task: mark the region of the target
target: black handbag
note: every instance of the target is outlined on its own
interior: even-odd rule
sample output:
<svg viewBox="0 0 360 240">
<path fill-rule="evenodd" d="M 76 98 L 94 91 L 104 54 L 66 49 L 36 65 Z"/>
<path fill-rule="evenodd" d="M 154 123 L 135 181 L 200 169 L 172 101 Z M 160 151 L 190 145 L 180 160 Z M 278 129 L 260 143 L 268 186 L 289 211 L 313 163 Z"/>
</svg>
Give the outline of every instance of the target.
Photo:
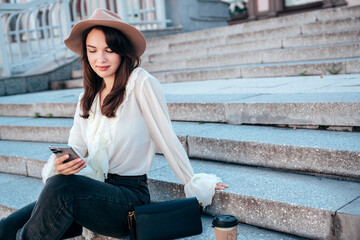
<svg viewBox="0 0 360 240">
<path fill-rule="evenodd" d="M 196 198 L 189 198 L 185 199 L 182 199 L 158 203 L 136 206 L 134 211 L 129 212 L 128 219 L 131 239 L 144 240 L 164 240 L 180 238 L 200 234 L 202 233 L 201 210 L 201 206 Z"/>
</svg>

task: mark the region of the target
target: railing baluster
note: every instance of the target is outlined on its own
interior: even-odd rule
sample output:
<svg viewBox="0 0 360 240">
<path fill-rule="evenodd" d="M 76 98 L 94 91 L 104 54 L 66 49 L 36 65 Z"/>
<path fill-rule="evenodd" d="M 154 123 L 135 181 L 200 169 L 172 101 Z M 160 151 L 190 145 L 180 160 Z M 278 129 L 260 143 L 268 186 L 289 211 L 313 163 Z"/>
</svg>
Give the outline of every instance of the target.
<svg viewBox="0 0 360 240">
<path fill-rule="evenodd" d="M 53 25 L 54 21 L 53 19 L 54 13 L 55 3 L 54 3 L 50 6 L 49 11 L 49 27 L 51 28 L 50 35 L 51 43 L 52 47 L 48 50 L 53 50 L 53 58 L 55 61 L 56 57 L 56 52 L 58 51 L 54 51 L 55 49 L 56 44 L 55 43 L 56 39 L 56 35 L 55 32 L 57 27 L 56 23 L 54 24 Z"/>
<path fill-rule="evenodd" d="M 0 15 L 0 47 L 1 53 L 0 55 L 1 61 L 3 68 L 3 75 L 8 76 L 12 75 L 11 74 L 10 61 L 11 60 L 7 58 L 7 54 L 5 39 L 5 33 L 3 27 L 3 19 L 4 15 Z"/>
<path fill-rule="evenodd" d="M 156 19 L 159 23 L 158 24 L 158 28 L 166 28 L 166 22 L 165 9 L 165 5 L 164 0 L 155 0 L 155 5 Z"/>
<path fill-rule="evenodd" d="M 71 8 L 72 12 L 73 19 L 72 23 L 74 23 L 78 20 L 77 17 L 78 16 L 77 11 L 77 4 L 76 4 L 78 0 L 72 0 L 72 10 Z"/>
<path fill-rule="evenodd" d="M 79 2 L 80 6 L 81 14 L 81 19 L 85 19 L 86 18 L 85 7 L 85 0 L 80 0 L 80 4 Z"/>
<path fill-rule="evenodd" d="M 30 26 L 29 21 L 30 23 L 31 12 L 29 12 L 28 11 L 27 16 L 25 23 L 25 29 L 26 29 L 25 31 L 27 44 L 27 48 L 29 52 L 29 57 L 32 58 L 33 54 L 33 49 L 31 45 L 31 34 L 29 28 L 29 24 Z"/>
<path fill-rule="evenodd" d="M 86 0 L 86 5 L 88 10 L 87 13 L 88 13 L 87 16 L 91 16 L 91 15 L 93 11 L 92 4 L 91 0 Z"/>
<path fill-rule="evenodd" d="M 117 12 L 124 21 L 126 22 L 130 21 L 128 20 L 127 5 L 127 0 L 116 0 Z"/>
<path fill-rule="evenodd" d="M 34 18 L 35 16 L 34 22 L 35 20 L 35 29 L 36 41 L 38 49 L 38 54 L 41 50 L 41 42 L 40 44 L 41 35 L 40 31 L 41 31 L 39 27 L 39 17 L 38 19 L 39 13 L 39 9 L 36 9 L 35 11 Z"/>
<path fill-rule="evenodd" d="M 113 11 L 115 11 L 114 4 L 114 0 L 109 0 L 110 7 L 109 5 L 110 12 L 111 11 L 115 12 Z"/>
<path fill-rule="evenodd" d="M 49 49 L 50 48 L 49 43 L 48 30 L 46 20 L 47 10 L 47 6 L 49 5 L 46 5 L 43 9 L 43 10 L 41 18 L 42 23 L 41 27 L 42 25 L 42 30 L 44 37 L 44 39 L 46 43 L 46 49 Z"/>
<path fill-rule="evenodd" d="M 71 30 L 73 21 L 72 21 L 71 17 L 71 13 L 70 4 L 71 6 L 70 0 L 64 0 L 63 3 L 64 12 L 65 16 L 66 24 L 66 33 L 65 35 L 69 34 Z"/>
<path fill-rule="evenodd" d="M 8 50 L 9 56 L 8 54 L 9 60 L 9 62 L 12 63 L 13 61 L 14 56 L 13 58 L 12 43 L 12 36 L 13 34 L 11 30 L 10 23 L 11 25 L 11 19 L 17 14 L 15 13 L 11 13 L 8 18 L 6 24 L 6 33 L 8 33 L 8 42 L 7 40 L 8 46 L 8 48 L 9 52 Z"/>
<path fill-rule="evenodd" d="M 132 2 L 130 5 L 131 12 L 129 13 L 131 14 L 129 20 L 130 21 L 136 22 L 134 21 L 136 21 L 135 17 L 134 2 L 136 0 L 131 0 Z M 128 15 L 129 17 L 129 14 Z"/>
<path fill-rule="evenodd" d="M 24 13 L 19 13 L 17 16 L 15 28 L 15 33 L 17 44 L 18 54 L 20 61 L 23 59 L 23 54 L 24 54 L 21 47 L 21 43 L 20 28 L 20 24 L 22 17 Z"/>
<path fill-rule="evenodd" d="M 61 19 L 62 15 L 61 12 L 62 14 L 61 8 L 61 4 L 62 3 L 58 2 L 57 7 L 57 11 L 58 23 L 58 27 L 59 35 L 60 43 L 62 43 L 64 39 L 63 29 L 62 31 L 61 27 L 62 26 Z M 65 4 L 65 2 L 63 3 Z M 65 5 L 64 6 L 65 9 Z"/>
<path fill-rule="evenodd" d="M 145 22 L 147 17 L 146 14 L 146 5 L 145 0 L 140 0 L 142 4 L 141 3 L 141 7 L 139 7 L 139 9 L 141 17 L 140 20 L 141 18 L 141 22 Z"/>
</svg>

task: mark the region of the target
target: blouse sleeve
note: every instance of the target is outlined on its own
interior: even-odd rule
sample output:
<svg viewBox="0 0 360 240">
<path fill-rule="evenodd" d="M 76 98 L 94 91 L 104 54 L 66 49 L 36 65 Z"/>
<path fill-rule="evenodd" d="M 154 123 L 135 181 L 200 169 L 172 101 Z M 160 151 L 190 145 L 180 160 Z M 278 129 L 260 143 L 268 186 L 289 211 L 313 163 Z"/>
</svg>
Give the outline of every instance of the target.
<svg viewBox="0 0 360 240">
<path fill-rule="evenodd" d="M 76 111 L 74 117 L 74 123 L 70 131 L 70 133 L 68 141 L 68 145 L 70 145 L 81 157 L 85 157 L 87 153 L 87 146 L 82 136 L 81 129 L 81 123 L 82 119 L 80 116 L 81 113 L 80 102 L 81 99 L 83 94 L 80 94 L 78 103 L 77 104 Z M 46 183 L 46 180 L 52 176 L 58 174 L 54 166 L 55 154 L 52 154 L 49 158 L 47 162 L 42 170 L 42 179 L 43 183 Z"/>
<path fill-rule="evenodd" d="M 74 122 L 69 134 L 68 145 L 69 145 L 79 154 L 81 158 L 85 158 L 87 154 L 87 145 L 82 134 L 82 129 L 84 124 L 86 124 L 86 120 L 79 115 L 82 115 L 82 111 L 80 105 L 80 101 L 82 98 L 83 94 L 84 93 L 80 94 L 76 109 L 76 111 L 74 117 Z"/>
<path fill-rule="evenodd" d="M 180 182 L 185 185 L 185 191 L 186 197 L 191 197 L 195 196 L 199 201 L 203 203 L 204 207 L 211 204 L 212 198 L 214 196 L 216 184 L 221 181 L 216 175 L 202 173 L 198 174 L 194 174 L 188 157 L 184 149 L 176 135 L 172 127 L 165 99 L 161 89 L 161 85 L 158 80 L 151 76 L 149 76 L 141 84 L 139 92 L 138 101 L 151 135 L 154 141 L 158 147 L 165 156 L 169 165 Z"/>
</svg>

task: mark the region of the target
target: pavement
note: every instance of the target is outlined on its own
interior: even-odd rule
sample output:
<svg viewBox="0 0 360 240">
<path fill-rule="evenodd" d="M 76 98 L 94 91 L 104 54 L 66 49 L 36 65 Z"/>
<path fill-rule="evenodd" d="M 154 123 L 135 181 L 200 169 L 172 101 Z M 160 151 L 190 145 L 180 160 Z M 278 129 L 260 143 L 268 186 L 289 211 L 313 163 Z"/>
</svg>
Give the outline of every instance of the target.
<svg viewBox="0 0 360 240">
<path fill-rule="evenodd" d="M 253 102 L 273 103 L 286 102 L 349 102 L 360 101 L 360 74 L 353 74 L 349 75 L 335 75 L 313 76 L 282 77 L 266 78 L 247 78 L 216 80 L 190 82 L 168 83 L 162 84 L 167 101 L 172 102 L 242 102 L 246 103 Z M 66 103 L 77 102 L 78 96 L 84 89 L 66 89 L 68 90 L 48 91 L 18 95 L 6 96 L 0 96 L 0 104 L 18 104 L 22 103 L 26 104 L 42 102 L 47 103 L 53 102 L 60 103 Z"/>
</svg>

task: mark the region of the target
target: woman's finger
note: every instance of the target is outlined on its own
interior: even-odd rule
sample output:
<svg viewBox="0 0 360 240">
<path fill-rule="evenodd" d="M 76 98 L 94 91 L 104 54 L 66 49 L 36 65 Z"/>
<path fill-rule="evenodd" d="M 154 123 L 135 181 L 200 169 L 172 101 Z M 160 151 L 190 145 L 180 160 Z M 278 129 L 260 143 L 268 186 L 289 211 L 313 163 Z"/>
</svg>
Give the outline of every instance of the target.
<svg viewBox="0 0 360 240">
<path fill-rule="evenodd" d="M 86 167 L 86 164 L 84 160 L 77 158 L 79 159 L 75 159 L 67 163 L 63 164 L 64 168 L 64 169 L 61 174 L 68 175 L 73 174 L 78 172 L 85 167 Z"/>
<path fill-rule="evenodd" d="M 64 170 L 61 174 L 65 175 L 69 175 L 77 173 L 81 170 L 86 167 L 86 163 L 83 161 L 81 161 L 77 163 L 71 167 Z"/>
<path fill-rule="evenodd" d="M 61 157 L 57 157 L 56 155 L 54 164 L 60 165 L 61 164 L 70 157 L 68 156 L 70 155 L 67 154 L 63 155 Z"/>
<path fill-rule="evenodd" d="M 227 188 L 229 186 L 227 184 L 220 182 L 216 185 L 221 186 Z"/>
<path fill-rule="evenodd" d="M 78 172 L 85 167 L 86 167 L 85 161 L 79 158 L 75 159 L 65 163 L 63 162 L 69 158 L 69 156 L 68 154 L 60 157 L 56 157 L 55 160 L 54 165 L 56 169 L 59 174 L 68 175 L 70 175 Z"/>
<path fill-rule="evenodd" d="M 217 190 L 223 190 L 229 187 L 228 186 L 228 185 L 221 182 L 217 183 L 217 184 L 215 188 Z"/>
<path fill-rule="evenodd" d="M 74 170 L 76 169 L 84 163 L 85 161 L 79 158 L 78 158 L 76 159 L 75 159 L 66 163 L 64 163 L 64 166 L 67 168 L 65 169 L 70 169 Z"/>
<path fill-rule="evenodd" d="M 63 162 L 70 157 L 69 156 L 67 153 L 66 155 L 64 155 L 60 157 L 55 156 L 54 165 L 55 169 L 60 173 L 63 169 L 65 169 L 63 165 Z"/>
</svg>

